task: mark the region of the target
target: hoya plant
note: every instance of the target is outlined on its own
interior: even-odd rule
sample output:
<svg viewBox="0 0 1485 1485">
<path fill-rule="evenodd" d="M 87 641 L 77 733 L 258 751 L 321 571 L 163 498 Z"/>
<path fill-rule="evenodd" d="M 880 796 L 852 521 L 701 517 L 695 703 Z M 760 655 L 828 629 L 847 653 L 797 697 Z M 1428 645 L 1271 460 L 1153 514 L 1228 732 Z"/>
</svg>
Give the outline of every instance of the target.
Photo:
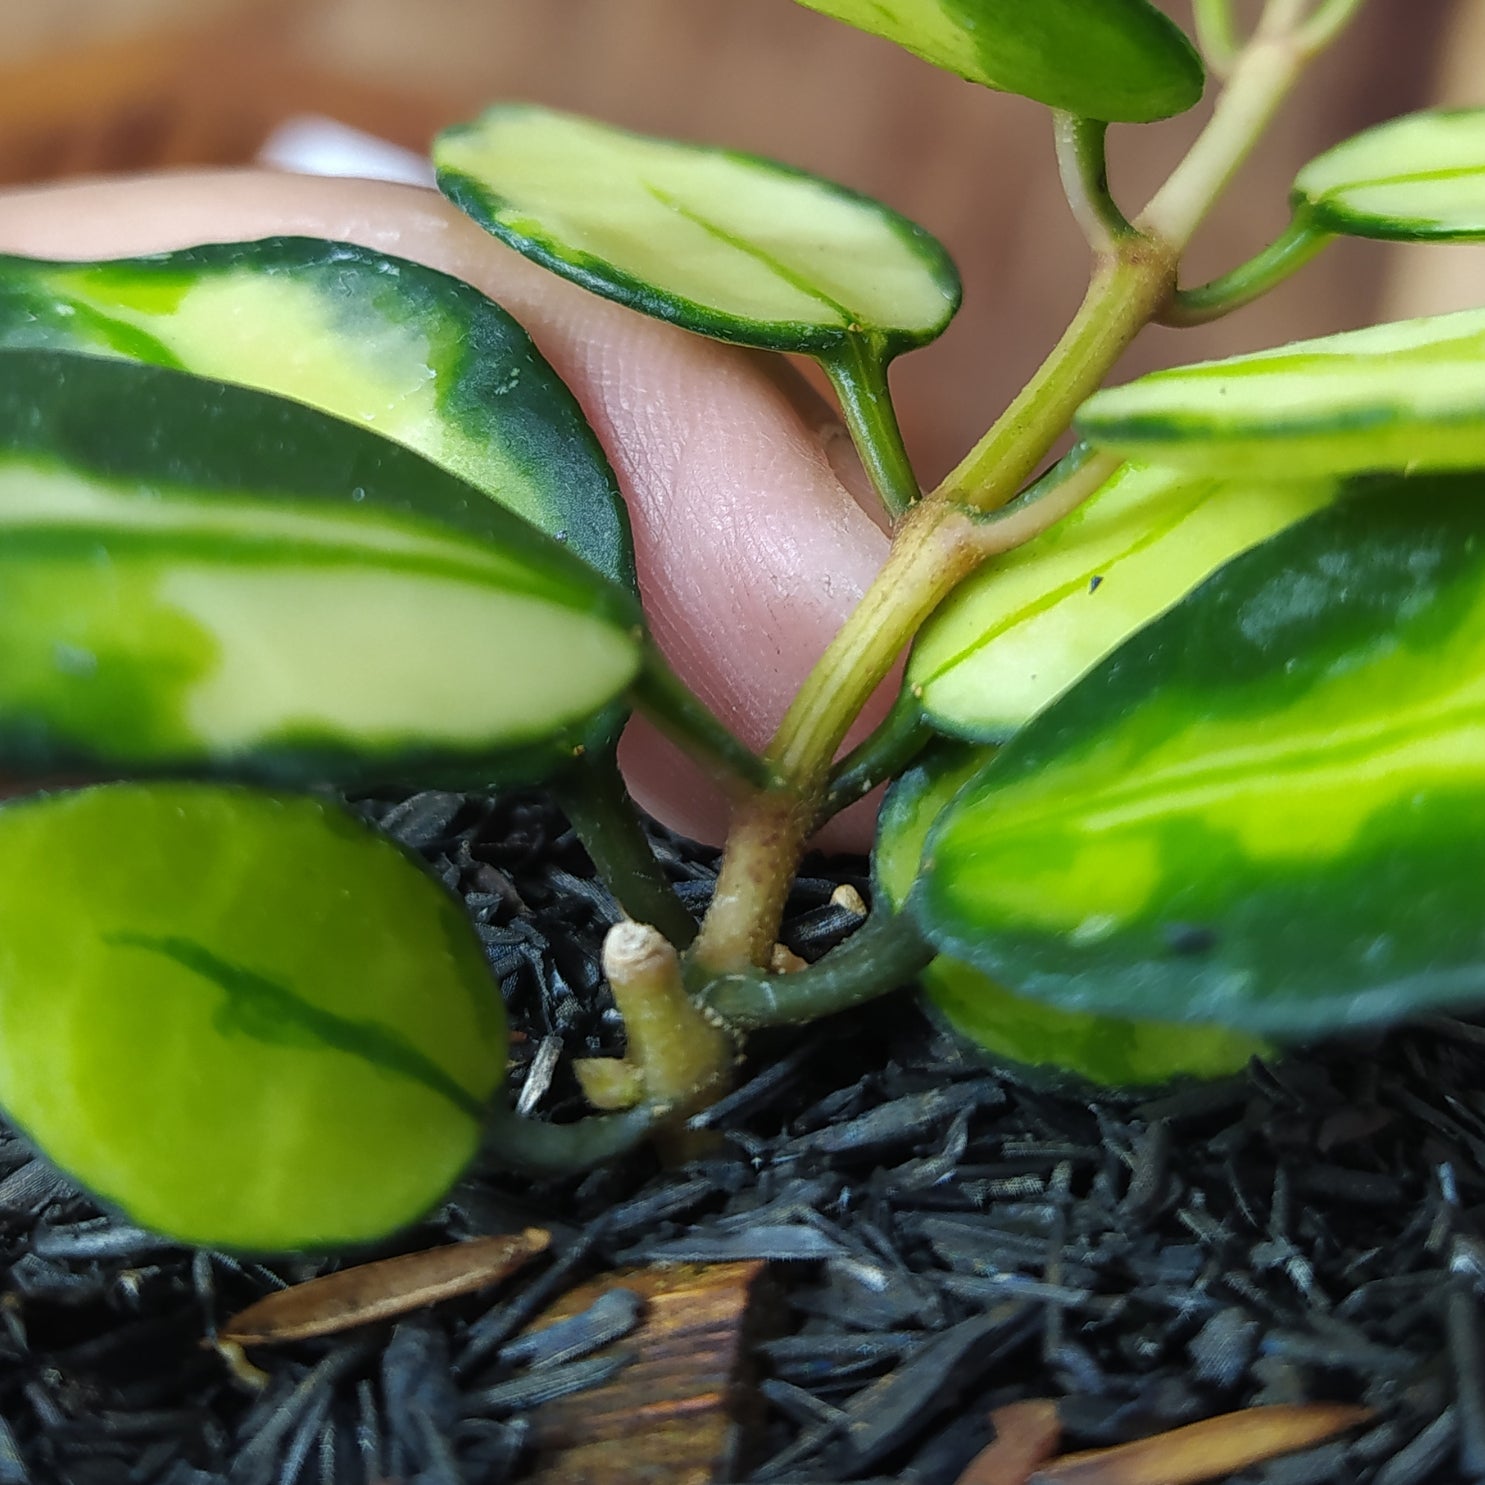
<svg viewBox="0 0 1485 1485">
<path fill-rule="evenodd" d="M 649 1136 L 683 1150 L 687 1119 L 726 1089 L 749 1031 L 839 1012 L 913 981 L 933 1014 L 991 1060 L 1106 1094 L 1224 1073 L 1335 1031 L 1485 1001 L 1485 311 L 1392 325 L 1104 386 L 1120 353 L 1148 323 L 1193 324 L 1236 310 L 1299 270 L 1337 236 L 1416 241 L 1485 238 L 1485 112 L 1424 113 L 1368 130 L 1301 168 L 1278 240 L 1209 284 L 1184 281 L 1189 240 L 1310 61 L 1346 28 L 1361 0 L 1270 0 L 1248 31 L 1225 0 L 1194 0 L 1195 40 L 1144 0 L 804 0 L 971 81 L 1046 104 L 1069 202 L 1091 245 L 1087 298 L 1036 375 L 937 489 L 921 490 L 893 416 L 888 365 L 946 328 L 961 297 L 955 266 L 926 230 L 848 189 L 755 156 L 639 136 L 530 105 L 497 107 L 436 141 L 439 186 L 472 220 L 553 274 L 694 333 L 820 363 L 894 530 L 889 559 L 758 755 L 743 746 L 674 675 L 647 630 L 618 483 L 575 400 L 505 310 L 443 274 L 351 244 L 279 238 L 107 262 L 0 261 L 0 771 L 46 785 L 0 808 L 0 1106 L 61 1168 L 138 1221 L 184 1240 L 251 1251 L 320 1248 L 373 1240 L 433 1206 L 473 1160 L 546 1171 L 601 1161 Z M 568 1125 L 517 1117 L 505 1099 L 506 1018 L 477 935 L 445 888 L 343 802 L 367 787 L 485 790 L 517 783 L 554 789 L 626 913 L 604 952 L 627 1051 L 576 1068 L 594 1111 Z M 734 807 L 713 901 L 698 925 L 667 883 L 616 770 L 616 736 L 637 709 L 726 781 Z M 772 955 L 792 874 L 819 825 L 887 780 L 866 922 L 818 963 L 785 972 Z M 1216 107 L 1173 174 L 1142 209 L 1114 200 L 1105 173 L 1106 131 L 1186 111 L 1211 87 Z M 884 723 L 845 755 L 842 740 L 904 650 L 902 692 Z"/>
</svg>

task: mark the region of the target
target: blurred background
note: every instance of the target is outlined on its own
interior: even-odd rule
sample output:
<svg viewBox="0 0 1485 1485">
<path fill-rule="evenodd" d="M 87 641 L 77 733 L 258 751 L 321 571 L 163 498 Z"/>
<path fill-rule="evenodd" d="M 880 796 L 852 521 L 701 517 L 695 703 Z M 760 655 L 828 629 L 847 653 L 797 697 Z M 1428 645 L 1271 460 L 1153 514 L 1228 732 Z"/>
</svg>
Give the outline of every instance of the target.
<svg viewBox="0 0 1485 1485">
<path fill-rule="evenodd" d="M 421 153 L 434 131 L 497 98 L 532 99 L 647 130 L 754 150 L 824 174 L 885 199 L 944 239 L 960 264 L 967 287 L 965 311 L 939 344 L 906 360 L 894 376 L 906 435 L 926 478 L 946 470 L 1024 380 L 1073 311 L 1086 280 L 1086 252 L 1057 186 L 1047 114 L 1038 106 L 973 87 L 787 0 L 207 0 L 4 0 L 0 7 L 0 184 L 173 166 L 250 163 L 278 127 L 301 115 L 324 115 Z M 1188 280 L 1204 279 L 1248 256 L 1284 224 L 1288 183 L 1303 160 L 1357 129 L 1428 102 L 1485 103 L 1485 0 L 1370 0 L 1350 34 L 1315 70 L 1264 149 L 1194 247 Z M 1342 243 L 1263 303 L 1201 331 L 1151 331 L 1131 353 L 1126 371 L 1246 349 L 1396 315 L 1485 303 L 1485 259 L 1477 248 L 1390 249 Z M 1181 151 L 1201 114 L 1161 125 L 1114 130 L 1111 146 L 1115 189 L 1131 213 Z M 1161 0 L 1175 18 L 1189 24 L 1189 0 Z"/>
</svg>

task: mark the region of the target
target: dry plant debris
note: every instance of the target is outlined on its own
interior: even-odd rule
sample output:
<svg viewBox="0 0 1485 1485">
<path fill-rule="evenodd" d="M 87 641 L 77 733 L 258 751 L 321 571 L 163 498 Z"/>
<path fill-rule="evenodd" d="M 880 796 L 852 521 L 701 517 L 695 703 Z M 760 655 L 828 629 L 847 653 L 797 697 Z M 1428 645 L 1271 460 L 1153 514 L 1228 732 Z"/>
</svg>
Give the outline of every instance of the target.
<svg viewBox="0 0 1485 1485">
<path fill-rule="evenodd" d="M 397 1256 L 340 1270 L 272 1293 L 236 1314 L 219 1330 L 217 1340 L 228 1345 L 243 1346 L 290 1342 L 337 1333 L 376 1321 L 392 1319 L 448 1298 L 478 1291 L 505 1278 L 549 1247 L 550 1234 L 530 1227 L 522 1232 L 498 1235 Z"/>
<path fill-rule="evenodd" d="M 1372 1420 L 1370 1409 L 1352 1406 L 1316 1404 L 1312 1405 L 1278 1405 L 1233 1412 L 1123 1445 L 1067 1455 L 1032 1473 L 1026 1485 L 1198 1485 L 1321 1443 L 1342 1432 Z"/>
<path fill-rule="evenodd" d="M 956 1485 L 1026 1485 L 1033 1471 L 1055 1454 L 1060 1444 L 1061 1428 L 1055 1402 L 1048 1399 L 1009 1404 L 991 1411 L 990 1419 L 995 1431 L 995 1440 L 973 1460 Z"/>
</svg>

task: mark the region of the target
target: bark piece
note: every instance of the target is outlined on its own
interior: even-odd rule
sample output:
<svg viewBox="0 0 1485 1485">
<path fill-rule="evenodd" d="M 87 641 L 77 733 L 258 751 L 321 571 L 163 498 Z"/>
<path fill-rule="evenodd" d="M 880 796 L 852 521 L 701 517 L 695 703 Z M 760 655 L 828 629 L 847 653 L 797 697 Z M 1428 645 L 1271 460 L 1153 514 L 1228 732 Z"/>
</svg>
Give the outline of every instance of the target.
<svg viewBox="0 0 1485 1485">
<path fill-rule="evenodd" d="M 536 1321 L 533 1331 L 583 1312 L 605 1293 L 622 1288 L 639 1295 L 647 1310 L 639 1327 L 607 1350 L 628 1351 L 632 1360 L 605 1384 L 543 1406 L 533 1415 L 536 1462 L 529 1479 L 537 1485 L 626 1485 L 664 1480 L 667 1485 L 702 1485 L 732 1477 L 733 1459 L 751 1400 L 744 1375 L 746 1354 L 754 1326 L 758 1284 L 765 1267 L 760 1261 L 642 1268 L 609 1274 L 569 1292 Z"/>
</svg>

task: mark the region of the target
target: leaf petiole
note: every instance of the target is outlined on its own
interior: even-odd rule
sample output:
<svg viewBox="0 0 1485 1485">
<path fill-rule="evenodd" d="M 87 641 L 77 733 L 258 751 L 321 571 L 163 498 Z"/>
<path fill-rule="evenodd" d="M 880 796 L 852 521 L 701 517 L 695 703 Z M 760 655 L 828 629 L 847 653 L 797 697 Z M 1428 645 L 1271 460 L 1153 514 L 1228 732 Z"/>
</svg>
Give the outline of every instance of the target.
<svg viewBox="0 0 1485 1485">
<path fill-rule="evenodd" d="M 629 688 L 632 701 L 656 726 L 711 772 L 723 788 L 734 793 L 741 787 L 769 789 L 779 782 L 771 766 L 739 740 L 693 691 L 677 676 L 657 647 L 648 639 L 643 646 L 641 669 Z"/>
<path fill-rule="evenodd" d="M 1101 256 L 1113 255 L 1121 239 L 1134 235 L 1134 230 L 1111 196 L 1107 176 L 1106 139 L 1108 124 L 1057 110 L 1053 115 L 1058 165 L 1064 189 L 1075 218 L 1095 253 Z"/>
<path fill-rule="evenodd" d="M 1158 323 L 1174 327 L 1186 327 L 1209 323 L 1257 300 L 1305 266 L 1333 240 L 1335 234 L 1318 228 L 1300 216 L 1270 245 L 1243 264 L 1206 284 L 1189 289 L 1178 289 L 1158 317 Z"/>
<path fill-rule="evenodd" d="M 651 848 L 611 753 L 601 757 L 586 757 L 551 785 L 556 800 L 576 832 L 601 879 L 631 918 L 655 925 L 676 948 L 686 948 L 697 933 L 695 921 L 678 896 Z"/>
<path fill-rule="evenodd" d="M 832 382 L 850 435 L 875 490 L 894 524 L 919 499 L 920 489 L 903 442 L 888 383 L 886 359 L 878 342 L 860 333 L 848 335 L 837 349 L 819 355 L 819 363 Z"/>
<path fill-rule="evenodd" d="M 916 696 L 905 690 L 879 725 L 833 767 L 821 810 L 822 818 L 834 815 L 907 767 L 933 736 Z"/>
</svg>

